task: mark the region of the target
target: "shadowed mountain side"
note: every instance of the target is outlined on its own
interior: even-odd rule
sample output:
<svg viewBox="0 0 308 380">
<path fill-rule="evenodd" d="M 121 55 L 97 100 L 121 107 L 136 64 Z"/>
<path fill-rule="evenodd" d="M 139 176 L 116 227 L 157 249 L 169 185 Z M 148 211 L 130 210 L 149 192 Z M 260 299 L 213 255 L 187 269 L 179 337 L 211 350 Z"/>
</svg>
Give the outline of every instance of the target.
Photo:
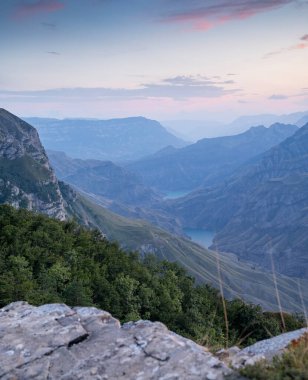
<svg viewBox="0 0 308 380">
<path fill-rule="evenodd" d="M 71 185 L 81 192 L 87 194 L 97 203 L 123 216 L 136 219 L 143 219 L 170 231 L 174 233 L 182 234 L 181 226 L 175 218 L 164 210 L 164 203 L 162 197 L 159 193 L 148 187 L 143 185 L 142 181 L 133 173 L 109 161 L 72 159 L 62 152 L 48 151 L 48 155 L 58 177 L 62 180 Z"/>
<path fill-rule="evenodd" d="M 274 124 L 269 129 L 261 126 L 251 128 L 244 133 L 234 136 L 221 137 L 201 140 L 196 143 L 180 149 L 168 151 L 163 154 L 148 157 L 127 165 L 128 169 L 134 172 L 141 177 L 145 185 L 152 186 L 162 191 L 190 190 L 202 185 L 211 185 L 221 182 L 245 162 L 253 157 L 262 153 L 285 139 L 294 133 L 298 128 L 293 125 Z"/>
<path fill-rule="evenodd" d="M 177 147 L 182 147 L 186 145 L 184 141 L 176 137 L 170 133 L 156 121 L 147 119 L 142 117 L 131 117 L 131 118 L 103 120 L 67 119 L 61 120 L 55 119 L 33 118 L 26 118 L 27 121 L 37 128 L 41 139 L 46 149 L 51 150 L 62 151 L 75 158 L 109 160 L 116 161 L 135 160 L 153 153 L 169 145 Z"/>
<path fill-rule="evenodd" d="M 132 250 L 138 250 L 142 253 L 154 253 L 157 257 L 177 262 L 187 269 L 190 274 L 194 276 L 199 283 L 204 282 L 209 283 L 219 289 L 219 284 L 217 270 L 217 256 L 215 252 L 207 250 L 187 239 L 173 235 L 165 231 L 155 227 L 146 222 L 139 220 L 130 220 L 115 214 L 95 204 L 91 200 L 72 191 L 68 186 L 61 183 L 62 192 L 69 206 L 67 211 L 83 224 L 100 229 L 109 239 L 119 241 L 124 248 Z M 277 302 L 275 296 L 275 290 L 272 275 L 253 266 L 237 260 L 233 255 L 220 255 L 220 263 L 225 295 L 229 297 L 238 297 L 255 304 L 260 304 L 267 310 L 278 310 Z M 301 302 L 298 292 L 296 280 L 278 274 L 277 279 L 284 310 L 293 311 L 301 311 Z M 301 286 L 304 293 L 305 302 L 308 306 L 308 281 L 301 279 Z"/>
<path fill-rule="evenodd" d="M 308 123 L 292 136 L 264 154 L 251 164 L 244 167 L 231 177 L 225 184 L 212 188 L 201 189 L 179 200 L 170 203 L 186 227 L 205 228 L 218 231 L 214 241 L 219 250 L 236 253 L 240 257 L 246 260 L 251 260 L 267 268 L 271 268 L 271 257 L 269 253 L 273 254 L 276 270 L 289 275 L 307 278 L 308 272 L 308 165 Z"/>
</svg>

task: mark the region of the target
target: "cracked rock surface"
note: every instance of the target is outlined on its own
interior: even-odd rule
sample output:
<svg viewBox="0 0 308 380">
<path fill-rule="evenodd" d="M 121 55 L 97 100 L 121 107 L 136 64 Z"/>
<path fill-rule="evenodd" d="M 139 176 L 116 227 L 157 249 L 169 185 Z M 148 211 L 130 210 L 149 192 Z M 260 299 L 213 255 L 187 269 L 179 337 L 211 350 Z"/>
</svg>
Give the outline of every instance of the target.
<svg viewBox="0 0 308 380">
<path fill-rule="evenodd" d="M 54 304 L 35 307 L 23 302 L 15 302 L 5 307 L 0 310 L 0 378 L 8 380 L 27 379 L 63 379 L 67 380 L 84 379 L 125 379 L 144 380 L 156 379 L 165 380 L 188 379 L 220 380 L 231 374 L 236 376 L 224 363 L 210 353 L 203 347 L 168 330 L 163 324 L 157 322 L 141 321 L 122 325 L 107 312 L 93 308 L 80 307 L 70 308 L 63 304 Z"/>
</svg>

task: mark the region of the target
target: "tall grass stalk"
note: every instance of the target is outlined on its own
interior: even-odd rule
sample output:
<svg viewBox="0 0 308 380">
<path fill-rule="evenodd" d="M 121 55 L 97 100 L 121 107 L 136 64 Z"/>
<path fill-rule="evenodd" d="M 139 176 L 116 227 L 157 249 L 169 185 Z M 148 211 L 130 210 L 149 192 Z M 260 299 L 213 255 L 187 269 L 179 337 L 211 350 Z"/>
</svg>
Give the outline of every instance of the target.
<svg viewBox="0 0 308 380">
<path fill-rule="evenodd" d="M 270 240 L 269 254 L 271 262 L 271 265 L 273 278 L 275 289 L 277 302 L 281 319 L 283 330 L 284 331 L 286 331 L 286 326 L 282 308 L 281 303 L 277 280 L 276 276 L 276 272 L 274 262 L 272 250 L 272 245 Z"/>
<path fill-rule="evenodd" d="M 219 284 L 221 297 L 222 301 L 224 316 L 225 325 L 226 331 L 226 347 L 228 347 L 229 343 L 229 324 L 227 311 L 226 302 L 224 295 L 222 278 L 221 273 L 221 269 L 220 262 L 219 253 L 217 249 L 217 246 L 215 246 L 216 261 L 218 277 Z"/>
</svg>

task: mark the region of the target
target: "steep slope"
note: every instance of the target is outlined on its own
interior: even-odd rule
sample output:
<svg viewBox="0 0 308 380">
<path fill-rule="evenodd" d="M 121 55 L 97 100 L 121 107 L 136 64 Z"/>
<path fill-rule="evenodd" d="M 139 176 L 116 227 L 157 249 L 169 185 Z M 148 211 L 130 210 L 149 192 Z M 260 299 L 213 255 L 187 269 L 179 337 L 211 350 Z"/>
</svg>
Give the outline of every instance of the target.
<svg viewBox="0 0 308 380">
<path fill-rule="evenodd" d="M 65 218 L 65 212 L 63 200 L 59 188 L 58 183 L 53 171 L 50 166 L 45 151 L 41 144 L 36 130 L 30 125 L 3 109 L 0 109 L 0 203 L 8 203 L 13 205 L 18 208 L 21 207 L 42 212 L 54 217 L 61 219 Z"/>
<path fill-rule="evenodd" d="M 185 146 L 184 142 L 170 133 L 156 121 L 147 119 L 142 117 L 134 117 L 123 119 L 99 120 L 66 119 L 62 120 L 53 119 L 33 118 L 25 119 L 38 129 L 41 139 L 46 149 L 62 151 L 75 158 L 109 160 L 116 161 L 135 160 L 147 155 L 149 155 L 169 145 L 180 147 Z"/>
<path fill-rule="evenodd" d="M 159 258 L 178 263 L 182 266 L 200 283 L 208 283 L 219 289 L 220 284 L 217 269 L 217 254 L 200 246 L 185 238 L 173 235 L 148 223 L 141 220 L 131 220 L 117 215 L 94 203 L 89 197 L 85 197 L 75 192 L 67 185 L 60 183 L 63 195 L 69 205 L 68 212 L 76 218 L 82 224 L 100 229 L 109 239 L 120 242 L 121 246 L 130 250 L 137 250 L 143 254 L 148 253 L 153 253 Z M 224 294 L 229 298 L 239 298 L 252 303 L 261 305 L 267 310 L 277 310 L 278 308 L 273 279 L 271 274 L 251 265 L 237 260 L 236 256 L 220 254 L 219 258 Z M 296 279 L 281 275 L 277 275 L 278 288 L 281 296 L 283 309 L 287 311 L 302 311 L 302 305 L 297 286 Z M 301 278 L 300 282 L 303 293 L 304 301 L 308 306 L 308 281 Z"/>
<path fill-rule="evenodd" d="M 173 202 L 173 206 L 186 224 L 191 227 L 207 228 L 218 231 L 214 242 L 218 249 L 229 252 L 234 252 L 241 258 L 251 260 L 267 268 L 271 268 L 271 252 L 274 259 L 276 270 L 289 275 L 307 278 L 308 272 L 308 176 L 308 123 L 291 137 L 262 155 L 256 162 L 241 169 L 224 184 L 215 188 L 202 189 L 178 201 Z"/>
<path fill-rule="evenodd" d="M 221 181 L 247 160 L 263 152 L 282 141 L 286 138 L 294 133 L 298 128 L 293 125 L 274 124 L 269 129 L 261 126 L 252 128 L 248 131 L 239 135 L 200 140 L 196 143 L 170 153 L 160 156 L 149 157 L 128 165 L 128 169 L 132 170 L 142 177 L 145 184 L 164 191 L 189 190 L 193 189 L 201 185 L 210 185 Z"/>
</svg>

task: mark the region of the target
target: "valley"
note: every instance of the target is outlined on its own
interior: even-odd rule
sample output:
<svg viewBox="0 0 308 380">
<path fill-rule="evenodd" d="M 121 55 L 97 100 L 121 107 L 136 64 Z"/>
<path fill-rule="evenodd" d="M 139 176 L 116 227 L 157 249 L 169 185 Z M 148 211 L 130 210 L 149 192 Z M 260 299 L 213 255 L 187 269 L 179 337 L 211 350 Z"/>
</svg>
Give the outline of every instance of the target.
<svg viewBox="0 0 308 380">
<path fill-rule="evenodd" d="M 98 229 L 112 241 L 118 241 L 125 250 L 138 250 L 142 255 L 153 254 L 160 259 L 179 263 L 196 279 L 197 283 L 209 283 L 219 289 L 218 260 L 223 284 L 224 294 L 229 298 L 238 297 L 247 301 L 262 305 L 266 310 L 274 310 L 278 308 L 272 273 L 253 263 L 249 256 L 243 258 L 235 254 L 221 253 L 225 249 L 220 249 L 217 239 L 220 223 L 211 224 L 210 214 L 205 213 L 203 218 L 209 222 L 199 225 L 196 221 L 197 214 L 204 210 L 195 200 L 198 194 L 213 194 L 215 187 L 211 190 L 197 190 L 186 195 L 180 192 L 173 195 L 173 199 L 164 199 L 164 194 L 142 183 L 142 179 L 132 171 L 107 161 L 74 159 L 63 153 L 48 151 L 52 164 L 60 178 L 73 186 L 73 188 L 57 179 L 51 170 L 50 175 L 58 188 L 58 193 L 66 216 L 76 219 L 85 226 Z M 302 304 L 296 285 L 299 280 L 304 294 L 304 301 L 308 302 L 306 278 L 289 277 L 277 273 L 277 280 L 284 310 L 292 311 L 302 311 Z M 23 124 L 19 119 L 3 110 L 3 122 L 10 131 Z M 22 153 L 20 159 L 27 160 L 27 139 L 20 141 L 16 134 L 14 143 Z M 46 157 L 42 146 L 38 142 L 31 152 L 33 157 Z M 1 202 L 15 204 L 10 195 Z M 219 214 L 220 218 L 227 217 L 227 207 Z M 15 161 L 14 156 L 7 159 L 3 152 L 3 159 L 10 163 Z M 220 253 L 207 249 L 217 245 Z M 212 246 L 213 232 L 213 226 L 217 232 Z M 191 214 L 195 203 L 199 211 Z M 33 127 L 25 125 L 26 129 L 34 133 Z M 17 186 L 13 183 L 18 177 L 10 179 L 11 186 Z M 26 192 L 19 182 L 19 192 Z M 185 195 L 179 198 L 174 198 L 175 195 Z M 7 129 L 2 129 L 2 137 Z M 281 130 L 284 126 L 274 127 Z M 247 170 L 245 164 L 241 170 Z M 211 211 L 211 218 L 216 214 Z M 36 209 L 34 204 L 31 209 Z M 10 145 L 7 150 L 11 151 Z"/>
</svg>

